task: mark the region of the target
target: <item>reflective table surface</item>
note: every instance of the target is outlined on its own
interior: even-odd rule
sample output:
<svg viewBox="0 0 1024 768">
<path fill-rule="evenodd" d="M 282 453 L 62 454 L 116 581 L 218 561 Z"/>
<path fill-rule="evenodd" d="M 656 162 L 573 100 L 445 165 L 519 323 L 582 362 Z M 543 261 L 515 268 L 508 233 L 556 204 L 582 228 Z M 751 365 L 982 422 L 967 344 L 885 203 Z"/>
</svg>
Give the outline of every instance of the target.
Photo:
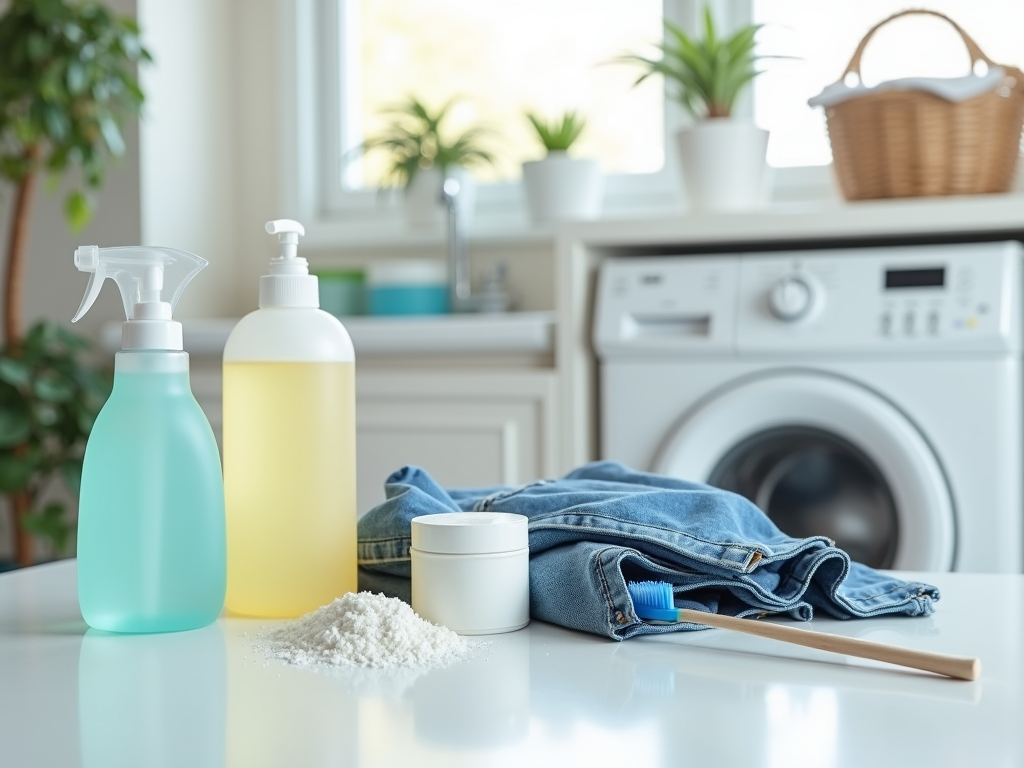
<svg viewBox="0 0 1024 768">
<path fill-rule="evenodd" d="M 164 635 L 118 636 L 87 629 L 78 610 L 73 560 L 0 575 L 0 767 L 70 767 L 339 766 L 663 766 L 1004 766 L 1024 764 L 1024 575 L 914 574 L 943 591 L 935 614 L 925 618 L 889 618 L 844 622 L 816 618 L 809 628 L 940 652 L 981 657 L 983 668 L 979 681 L 965 682 L 718 630 L 639 638 L 619 643 L 536 621 L 520 632 L 490 637 L 468 661 L 440 670 L 309 670 L 266 659 L 251 643 L 268 621 L 225 618 L 202 630 Z"/>
</svg>

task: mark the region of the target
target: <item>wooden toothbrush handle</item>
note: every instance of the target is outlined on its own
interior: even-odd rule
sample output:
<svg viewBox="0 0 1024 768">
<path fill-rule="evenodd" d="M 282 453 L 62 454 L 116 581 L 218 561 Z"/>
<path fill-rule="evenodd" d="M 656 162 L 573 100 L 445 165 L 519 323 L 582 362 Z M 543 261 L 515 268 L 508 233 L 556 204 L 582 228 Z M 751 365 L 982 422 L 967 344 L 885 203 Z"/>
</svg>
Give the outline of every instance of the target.
<svg viewBox="0 0 1024 768">
<path fill-rule="evenodd" d="M 725 616 L 688 609 L 679 609 L 679 620 L 688 622 L 737 631 L 826 651 L 876 660 L 927 671 L 957 679 L 974 680 L 979 676 L 981 664 L 978 658 L 961 657 L 932 652 L 921 651 L 848 637 L 789 627 L 767 622 Z"/>
</svg>

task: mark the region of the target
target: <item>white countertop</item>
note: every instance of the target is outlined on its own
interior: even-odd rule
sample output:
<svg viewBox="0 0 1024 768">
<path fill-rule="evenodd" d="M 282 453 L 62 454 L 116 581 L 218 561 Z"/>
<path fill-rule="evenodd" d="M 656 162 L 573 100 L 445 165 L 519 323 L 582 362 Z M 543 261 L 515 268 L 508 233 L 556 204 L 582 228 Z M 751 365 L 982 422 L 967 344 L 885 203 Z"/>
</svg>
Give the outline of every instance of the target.
<svg viewBox="0 0 1024 768">
<path fill-rule="evenodd" d="M 357 356 L 395 355 L 547 353 L 553 351 L 554 312 L 523 312 L 405 316 L 356 316 L 340 318 L 352 340 Z M 184 351 L 197 355 L 221 355 L 228 336 L 239 318 L 182 319 Z M 102 330 L 102 347 L 110 352 L 121 350 L 121 322 L 107 324 Z"/>
<path fill-rule="evenodd" d="M 250 647 L 250 637 L 268 622 L 228 618 L 200 631 L 164 635 L 120 636 L 87 631 L 77 608 L 73 560 L 0 575 L 0 764 L 7 768 L 213 766 L 316 768 L 320 766 L 562 767 L 587 765 L 797 767 L 1020 765 L 1024 759 L 1024 575 L 916 574 L 943 591 L 934 616 L 841 622 L 816 618 L 813 629 L 983 659 L 980 680 L 964 682 L 717 630 L 613 641 L 536 621 L 520 632 L 496 636 L 470 660 L 447 669 L 423 672 L 352 669 L 335 674 L 291 667 L 264 658 Z"/>
</svg>

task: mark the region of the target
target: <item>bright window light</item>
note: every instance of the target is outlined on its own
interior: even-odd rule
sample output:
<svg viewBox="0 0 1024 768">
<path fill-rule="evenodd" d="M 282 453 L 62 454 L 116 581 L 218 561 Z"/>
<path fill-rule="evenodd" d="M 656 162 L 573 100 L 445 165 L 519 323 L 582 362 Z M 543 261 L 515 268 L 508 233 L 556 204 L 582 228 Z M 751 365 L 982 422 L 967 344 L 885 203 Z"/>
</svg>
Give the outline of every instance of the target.
<svg viewBox="0 0 1024 768">
<path fill-rule="evenodd" d="M 609 61 L 628 51 L 649 50 L 662 36 L 662 0 L 364 0 L 340 0 L 342 84 L 340 143 L 344 156 L 356 159 L 343 165 L 341 186 L 351 190 L 381 186 L 384 174 L 383 157 L 371 153 L 361 160 L 353 149 L 384 126 L 380 110 L 414 95 L 433 109 L 457 97 L 460 104 L 451 116 L 453 130 L 481 124 L 494 132 L 490 144 L 498 160 L 496 167 L 478 172 L 480 181 L 518 180 L 522 161 L 539 158 L 544 152 L 524 114 L 528 109 L 553 119 L 567 110 L 578 110 L 589 123 L 573 152 L 599 159 L 606 174 L 639 174 L 657 172 L 664 164 L 664 105 L 660 77 L 633 88 L 638 68 Z"/>
</svg>

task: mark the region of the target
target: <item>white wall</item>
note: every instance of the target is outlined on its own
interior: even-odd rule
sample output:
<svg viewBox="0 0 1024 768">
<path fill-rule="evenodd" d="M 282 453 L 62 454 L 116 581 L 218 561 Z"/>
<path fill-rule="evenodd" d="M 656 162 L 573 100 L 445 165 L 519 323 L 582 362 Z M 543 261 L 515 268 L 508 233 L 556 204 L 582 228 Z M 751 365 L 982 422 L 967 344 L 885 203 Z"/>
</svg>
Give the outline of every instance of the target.
<svg viewBox="0 0 1024 768">
<path fill-rule="evenodd" d="M 138 0 L 138 18 L 144 41 L 154 57 L 154 64 L 144 69 L 140 82 L 149 99 L 140 129 L 140 156 L 141 236 L 143 243 L 181 248 L 208 259 L 210 265 L 194 279 L 182 298 L 175 316 L 179 319 L 200 316 L 231 316 L 235 314 L 235 187 L 235 90 L 233 86 L 233 3 L 229 0 Z"/>
<path fill-rule="evenodd" d="M 156 60 L 142 81 L 151 100 L 141 127 L 141 225 L 143 241 L 188 249 L 210 260 L 210 266 L 196 278 L 181 302 L 178 318 L 236 317 L 257 307 L 258 281 L 277 249 L 262 227 L 266 221 L 287 215 L 278 208 L 280 167 L 279 112 L 278 2 L 267 0 L 138 0 L 139 23 Z"/>
<path fill-rule="evenodd" d="M 237 133 L 235 137 L 236 169 L 236 209 L 238 309 L 240 313 L 257 309 L 259 277 L 266 273 L 269 261 L 277 252 L 276 239 L 266 234 L 264 224 L 273 218 L 296 217 L 294 213 L 281 209 L 282 163 L 280 99 L 281 83 L 279 16 L 283 12 L 279 0 L 234 0 L 234 60 Z"/>
</svg>

